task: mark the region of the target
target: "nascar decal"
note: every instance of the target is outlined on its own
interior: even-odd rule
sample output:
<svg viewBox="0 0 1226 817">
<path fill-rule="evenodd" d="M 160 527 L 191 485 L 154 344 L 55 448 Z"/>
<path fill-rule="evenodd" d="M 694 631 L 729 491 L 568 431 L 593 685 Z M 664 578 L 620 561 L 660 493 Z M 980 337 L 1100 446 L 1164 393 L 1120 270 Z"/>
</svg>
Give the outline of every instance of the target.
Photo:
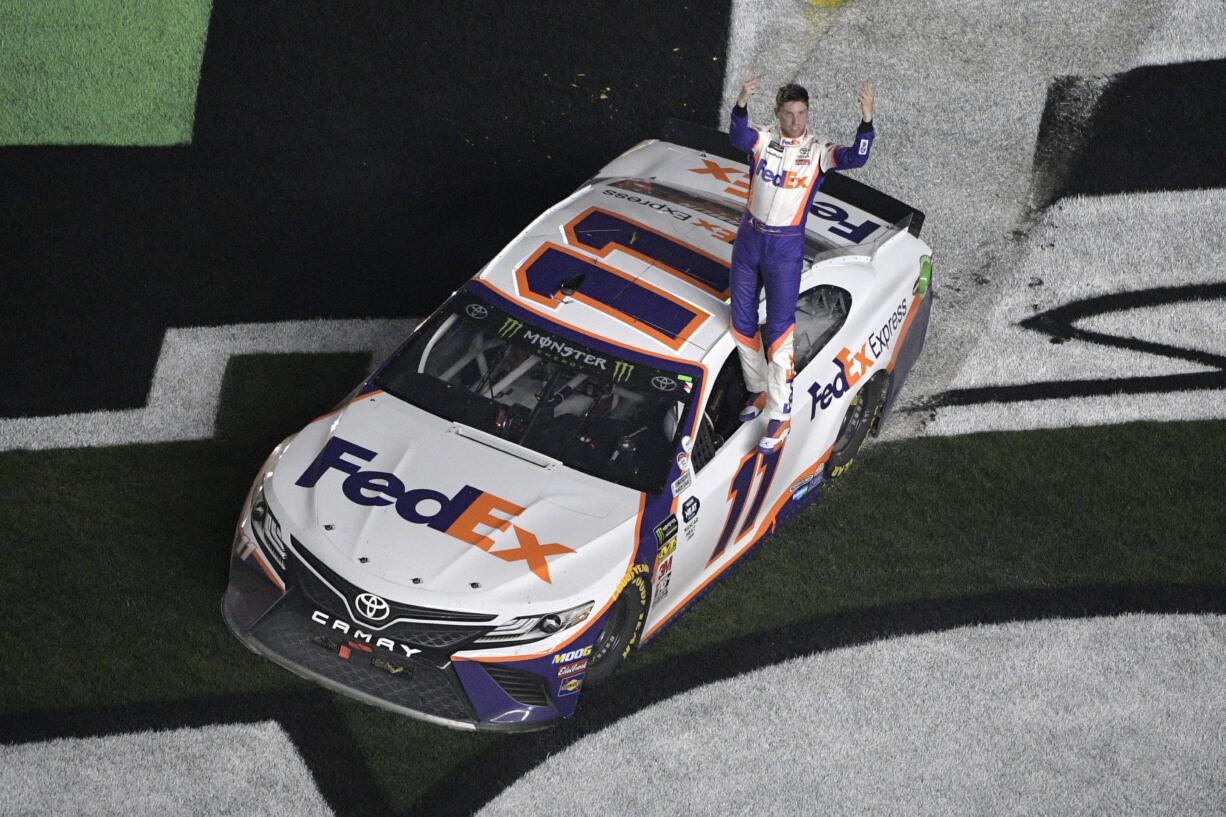
<svg viewBox="0 0 1226 817">
<path fill-rule="evenodd" d="M 294 484 L 312 489 L 329 470 L 337 470 L 347 475 L 341 486 L 344 496 L 353 503 L 366 506 L 395 506 L 395 511 L 408 523 L 425 525 L 509 562 L 524 561 L 532 572 L 543 581 L 551 583 L 547 557 L 573 553 L 573 549 L 558 543 L 541 543 L 533 533 L 513 524 L 513 520 L 524 511 L 523 507 L 466 484 L 453 497 L 429 488 L 408 489 L 400 478 L 389 472 L 361 470 L 360 465 L 343 457 L 347 455 L 369 462 L 376 458 L 377 453 L 335 436 L 329 439 L 319 454 Z M 504 531 L 511 526 L 519 546 L 495 551 L 493 539 L 476 531 L 482 526 Z M 434 513 L 423 513 L 418 509 L 423 503 L 438 504 Z"/>
<path fill-rule="evenodd" d="M 818 409 L 825 410 L 865 376 L 883 357 L 890 348 L 906 318 L 910 298 L 905 298 L 879 329 L 870 334 L 867 340 L 856 350 L 845 348 L 838 352 L 833 360 L 840 370 L 828 384 L 816 382 L 807 389 L 811 397 L 811 420 L 816 416 Z"/>
<path fill-rule="evenodd" d="M 851 214 L 846 206 L 822 194 L 819 189 L 810 208 L 811 214 L 831 223 L 826 227 L 826 232 L 854 244 L 862 243 L 884 226 L 864 213 Z M 722 192 L 748 200 L 750 174 L 734 166 L 723 166 L 716 162 L 703 158 L 701 167 L 688 168 L 688 172 L 700 175 L 708 175 L 727 185 Z M 764 181 L 778 187 L 794 188 L 803 186 L 809 177 L 800 178 L 793 174 L 785 173 L 781 178 L 767 170 L 761 161 L 756 169 L 761 171 Z"/>
</svg>

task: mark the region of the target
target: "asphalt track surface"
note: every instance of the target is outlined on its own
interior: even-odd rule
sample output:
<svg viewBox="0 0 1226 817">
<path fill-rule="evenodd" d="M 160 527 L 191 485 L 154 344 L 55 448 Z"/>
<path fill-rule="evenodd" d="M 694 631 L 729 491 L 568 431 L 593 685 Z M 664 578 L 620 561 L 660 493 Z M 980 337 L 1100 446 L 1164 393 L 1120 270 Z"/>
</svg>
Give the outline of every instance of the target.
<svg viewBox="0 0 1226 817">
<path fill-rule="evenodd" d="M 1226 19 L 1217 3 L 1182 1 L 1079 8 L 1036 5 L 857 2 L 829 12 L 804 3 L 734 4 L 723 14 L 678 5 L 628 33 L 613 11 L 558 16 L 557 29 L 531 22 L 550 49 L 526 49 L 519 62 L 542 71 L 538 86 L 492 75 L 473 129 L 499 148 L 444 143 L 430 155 L 411 150 L 472 121 L 450 106 L 455 77 L 528 24 L 504 19 L 496 37 L 468 6 L 438 6 L 429 38 L 389 5 L 363 19 L 216 3 L 191 149 L 28 149 L 0 151 L 1 196 L 23 226 L 0 247 L 21 269 L 1 332 L 46 354 L 0 363 L 29 388 L 5 397 L 3 416 L 139 409 L 146 404 L 165 327 L 318 317 L 404 317 L 440 300 L 534 214 L 582 181 L 585 170 L 652 131 L 643 123 L 672 114 L 718 122 L 746 64 L 770 65 L 767 86 L 793 76 L 810 84 L 816 112 L 843 110 L 854 129 L 854 87 L 863 75 L 878 81 L 880 142 L 861 177 L 926 210 L 925 236 L 938 250 L 939 299 L 928 354 L 907 393 L 911 410 L 891 434 L 955 433 L 1016 427 L 1019 410 L 955 396 L 968 391 L 1152 374 L 1213 375 L 1214 361 L 1119 347 L 1091 350 L 1038 337 L 1023 380 L 994 341 L 1028 318 L 1116 291 L 1216 285 L 1221 256 L 1218 196 L 1211 166 L 1223 168 L 1220 106 L 1187 104 L 1220 95 Z M 726 681 L 663 699 L 556 756 L 511 764 L 529 774 L 489 805 L 490 813 L 579 811 L 575 769 L 616 767 L 633 753 L 636 791 L 636 814 L 725 813 L 738 801 L 848 814 L 882 809 L 940 813 L 1220 813 L 1226 802 L 1216 770 L 1226 765 L 1221 691 L 1195 685 L 1223 674 L 1221 618 L 1181 616 L 1034 623 L 895 639 L 835 651 L 817 642 L 812 656 L 754 671 L 766 656 L 745 646 Z M 252 730 L 227 733 L 184 707 L 179 720 L 204 740 L 201 757 L 249 749 L 288 771 L 309 767 L 336 813 L 378 802 L 341 799 L 345 789 L 306 735 L 277 737 L 309 702 L 289 702 L 274 712 L 256 702 Z M 1214 322 L 1221 296 L 1209 288 L 1196 297 L 1128 303 L 1087 317 L 1081 328 L 1212 355 L 1226 346 Z M 1138 391 L 1131 401 L 1065 394 L 1039 412 L 1055 425 L 1221 415 L 1221 385 Z M 1073 723 L 1032 731 L 1061 706 L 1057 679 L 1093 700 L 1130 660 L 1121 644 L 1153 644 L 1135 660 L 1154 671 L 1128 678 L 1120 711 L 1091 712 L 1083 725 L 1117 751 L 1086 752 Z M 1130 258 L 1168 240 L 1179 260 L 1205 260 L 1125 282 L 1107 265 L 1060 283 L 1043 272 L 1105 257 L 1122 241 Z M 971 711 L 1017 693 L 991 732 L 975 735 L 976 718 L 944 720 L 937 691 Z M 457 779 L 430 792 L 443 811 L 461 813 L 498 793 Z M 762 758 L 814 774 L 815 786 L 782 797 Z M 573 88 L 582 72 L 605 86 L 648 87 L 615 108 L 597 110 L 598 88 Z M 905 799 L 915 766 L 948 783 L 921 807 Z M 680 52 L 625 54 L 647 28 L 682 43 Z M 321 72 L 309 54 L 348 37 L 353 58 Z M 728 733 L 702 730 L 735 723 L 739 766 L 706 752 Z M 1064 799 L 1069 776 L 1099 781 L 1099 801 Z M 465 218 L 439 216 L 439 195 L 454 181 Z M 1153 783 L 1135 790 L 1100 788 L 1123 768 Z M 1008 763 L 959 763 L 977 745 L 996 747 Z M 1044 278 L 1041 309 L 1015 297 L 1035 277 Z M 132 813 L 174 813 L 173 803 L 128 799 Z M 788 755 L 821 737 L 834 756 Z M 916 704 L 905 679 L 928 685 L 932 705 Z M 557 146 L 560 171 L 541 171 L 540 152 Z M 1121 172 L 1137 156 L 1162 156 L 1145 172 Z M 693 786 L 694 777 L 715 774 L 735 789 Z M 168 722 L 163 711 L 128 721 L 142 729 Z M 431 259 L 406 285 L 405 257 Z M 377 104 L 346 99 L 354 82 L 370 91 Z M 1019 669 L 1009 686 L 991 671 L 1002 663 Z M 907 659 L 919 656 L 935 671 L 917 678 Z M 256 44 L 255 30 L 276 30 L 285 39 Z M 430 41 L 430 50 L 408 57 L 400 45 Z M 784 696 L 793 718 L 781 721 L 772 702 Z M 995 802 L 975 797 L 976 786 L 1004 792 Z M 592 48 L 614 32 L 624 50 Z M 405 87 L 419 90 L 421 106 L 403 105 Z M 303 813 L 314 813 L 315 796 L 304 786 Z M 817 785 L 834 775 L 864 786 Z M 611 790 L 604 811 L 627 811 Z M 1187 690 L 1164 704 L 1154 690 Z M 929 740 L 906 742 L 900 723 Z M 1088 651 L 1103 664 L 1078 666 Z M 898 723 L 871 719 L 893 711 Z"/>
</svg>

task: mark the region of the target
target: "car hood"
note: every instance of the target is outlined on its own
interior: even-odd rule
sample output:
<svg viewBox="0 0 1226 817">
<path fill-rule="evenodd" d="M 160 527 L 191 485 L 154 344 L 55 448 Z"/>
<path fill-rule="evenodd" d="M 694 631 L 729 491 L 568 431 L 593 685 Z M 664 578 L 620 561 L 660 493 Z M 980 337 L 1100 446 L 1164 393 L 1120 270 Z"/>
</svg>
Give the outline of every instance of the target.
<svg viewBox="0 0 1226 817">
<path fill-rule="evenodd" d="M 642 494 L 575 471 L 526 450 L 434 416 L 389 395 L 378 392 L 349 404 L 341 413 L 313 422 L 288 445 L 271 476 L 271 501 L 294 538 L 349 581 L 370 591 L 404 603 L 499 613 L 509 606 L 592 600 L 592 588 L 625 569 L 635 548 L 635 522 Z"/>
</svg>

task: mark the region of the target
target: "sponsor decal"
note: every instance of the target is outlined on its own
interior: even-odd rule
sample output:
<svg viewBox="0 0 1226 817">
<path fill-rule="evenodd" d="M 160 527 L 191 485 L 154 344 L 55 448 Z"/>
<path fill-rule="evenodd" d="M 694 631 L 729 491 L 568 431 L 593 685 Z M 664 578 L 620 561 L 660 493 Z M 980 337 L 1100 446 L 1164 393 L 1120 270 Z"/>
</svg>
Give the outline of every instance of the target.
<svg viewBox="0 0 1226 817">
<path fill-rule="evenodd" d="M 736 235 L 735 231 L 708 221 L 704 219 L 699 219 L 697 226 L 705 230 L 719 240 L 730 244 L 734 242 Z"/>
<path fill-rule="evenodd" d="M 807 389 L 811 397 L 811 408 L 810 419 L 815 418 L 818 409 L 825 410 L 836 400 L 840 398 L 869 372 L 889 349 L 906 317 L 909 299 L 905 298 L 885 322 L 880 329 L 870 334 L 868 339 L 856 350 L 845 348 L 838 352 L 833 361 L 840 370 L 829 383 L 816 382 Z"/>
<path fill-rule="evenodd" d="M 613 382 L 625 382 L 629 380 L 635 368 L 634 365 L 621 361 L 615 361 L 613 369 Z"/>
<path fill-rule="evenodd" d="M 355 600 L 355 609 L 362 618 L 375 622 L 382 621 L 387 618 L 390 612 L 390 606 L 387 601 L 373 594 L 367 592 L 357 596 Z"/>
<path fill-rule="evenodd" d="M 860 139 L 858 146 L 858 155 L 866 155 L 868 151 L 869 147 L 869 141 L 866 139 Z"/>
<path fill-rule="evenodd" d="M 545 333 L 530 329 L 525 329 L 521 338 L 541 351 L 548 352 L 564 361 L 576 361 L 595 368 L 607 370 L 607 359 L 590 353 Z"/>
<path fill-rule="evenodd" d="M 651 383 L 655 389 L 665 392 L 670 392 L 675 390 L 678 384 L 673 378 L 661 375 L 657 375 L 652 378 Z"/>
<path fill-rule="evenodd" d="M 676 515 L 670 515 L 653 529 L 656 537 L 658 548 L 662 549 L 669 545 L 675 546 L 679 527 Z"/>
<path fill-rule="evenodd" d="M 830 233 L 847 239 L 854 244 L 862 243 L 882 225 L 870 219 L 866 219 L 859 224 L 852 223 L 850 214 L 843 208 L 835 204 L 825 201 L 816 200 L 810 208 L 810 213 L 824 220 L 834 223 L 826 229 Z"/>
<path fill-rule="evenodd" d="M 364 630 L 359 626 L 319 610 L 314 610 L 310 618 L 316 623 L 346 635 L 350 646 L 368 652 L 375 648 L 383 649 L 394 654 L 410 657 L 423 651 L 399 641 Z M 340 657 L 347 658 L 348 653 Z"/>
<path fill-rule="evenodd" d="M 482 320 L 489 316 L 489 309 L 482 304 L 474 303 L 470 303 L 465 307 L 465 311 L 468 316 L 477 320 Z"/>
<path fill-rule="evenodd" d="M 666 596 L 669 588 L 673 559 L 678 543 L 678 521 L 676 515 L 671 515 L 654 529 L 659 547 L 657 553 L 653 575 L 654 599 L 659 600 Z"/>
<path fill-rule="evenodd" d="M 755 168 L 754 175 L 758 176 L 763 182 L 778 188 L 789 189 L 804 189 L 808 184 L 811 177 L 807 175 L 802 175 L 785 170 L 781 173 L 774 172 L 767 168 L 767 159 L 763 158 L 759 160 Z"/>
<path fill-rule="evenodd" d="M 328 472 L 336 471 L 346 475 L 341 485 L 341 492 L 350 502 L 365 506 L 393 506 L 396 513 L 407 523 L 424 525 L 508 562 L 524 561 L 533 574 L 547 583 L 551 583 L 547 558 L 575 552 L 572 548 L 558 543 L 541 543 L 535 534 L 514 524 L 514 520 L 525 511 L 523 507 L 467 484 L 451 496 L 430 488 L 408 488 L 400 478 L 389 472 L 362 470 L 360 465 L 347 457 L 370 462 L 377 458 L 377 453 L 334 435 L 294 483 L 302 488 L 314 488 Z M 491 535 L 513 529 L 517 545 L 494 550 L 495 542 L 490 536 L 480 532 L 480 528 L 491 528 Z"/>
<path fill-rule="evenodd" d="M 783 151 L 783 146 L 779 141 L 771 140 L 768 145 L 768 149 L 775 151 Z"/>
<path fill-rule="evenodd" d="M 678 496 L 690 487 L 692 482 L 691 472 L 687 471 L 682 473 L 680 477 L 671 484 L 672 492 L 674 496 Z"/>
<path fill-rule="evenodd" d="M 810 213 L 825 221 L 832 222 L 827 228 L 827 232 L 848 240 L 854 244 L 862 243 L 883 226 L 869 217 L 858 223 L 853 222 L 847 210 L 829 200 L 816 199 L 810 208 Z M 747 200 L 749 193 L 749 175 L 735 166 L 721 166 L 716 162 L 703 158 L 701 167 L 688 168 L 688 172 L 698 175 L 710 176 L 715 180 L 724 184 L 723 192 Z M 802 177 L 790 173 L 791 179 L 781 178 L 772 173 L 770 179 L 763 180 L 778 187 L 786 187 L 789 180 L 793 187 L 800 187 L 807 182 L 808 176 Z M 760 160 L 754 172 L 765 171 L 765 160 Z"/>
<path fill-rule="evenodd" d="M 684 452 L 679 452 L 676 458 L 676 461 L 679 467 L 683 471 L 688 471 L 691 467 L 691 463 L 689 455 Z"/>
<path fill-rule="evenodd" d="M 555 665 L 567 664 L 575 661 L 579 659 L 586 659 L 591 653 L 592 648 L 589 644 L 589 646 L 578 648 L 554 655 L 551 662 Z"/>
<path fill-rule="evenodd" d="M 557 677 L 561 678 L 571 676 L 584 671 L 587 665 L 588 661 L 585 659 L 573 662 L 559 667 L 557 671 Z"/>
<path fill-rule="evenodd" d="M 694 215 L 675 209 L 666 204 L 644 197 L 629 194 L 616 190 L 606 188 L 602 191 L 603 195 L 615 197 L 625 201 L 652 209 L 681 221 L 689 221 Z"/>
<path fill-rule="evenodd" d="M 691 496 L 683 503 L 682 510 L 683 521 L 688 523 L 696 518 L 700 507 L 700 501 L 697 496 Z"/>
<path fill-rule="evenodd" d="M 523 322 L 517 319 L 509 317 L 505 319 L 498 332 L 499 336 L 505 338 L 513 338 L 523 326 Z"/>
<path fill-rule="evenodd" d="M 794 159 L 794 164 L 798 166 L 806 166 L 811 164 L 811 159 Z"/>
<path fill-rule="evenodd" d="M 660 601 L 666 597 L 668 593 L 671 581 L 671 570 L 673 558 L 670 554 L 668 558 L 658 563 L 653 584 L 654 589 L 653 593 L 655 601 Z"/>
<path fill-rule="evenodd" d="M 575 694 L 578 693 L 582 685 L 584 675 L 580 674 L 561 683 L 558 693 L 559 696 Z"/>
<path fill-rule="evenodd" d="M 815 474 L 800 478 L 793 483 L 789 488 L 793 500 L 799 500 L 820 484 L 821 480 L 820 476 Z"/>
</svg>

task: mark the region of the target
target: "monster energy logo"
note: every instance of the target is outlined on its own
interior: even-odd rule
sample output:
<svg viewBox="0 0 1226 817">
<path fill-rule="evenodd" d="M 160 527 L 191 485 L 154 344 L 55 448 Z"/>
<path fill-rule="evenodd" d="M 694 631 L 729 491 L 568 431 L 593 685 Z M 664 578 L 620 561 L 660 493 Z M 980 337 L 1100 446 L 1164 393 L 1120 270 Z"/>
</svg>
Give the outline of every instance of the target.
<svg viewBox="0 0 1226 817">
<path fill-rule="evenodd" d="M 510 338 L 515 336 L 515 335 L 523 325 L 521 321 L 517 319 L 508 317 L 504 321 L 498 332 L 499 336 L 505 338 Z"/>
<path fill-rule="evenodd" d="M 628 381 L 635 367 L 634 365 L 621 361 L 615 361 L 613 372 L 613 378 L 614 382 L 624 382 Z"/>
</svg>

